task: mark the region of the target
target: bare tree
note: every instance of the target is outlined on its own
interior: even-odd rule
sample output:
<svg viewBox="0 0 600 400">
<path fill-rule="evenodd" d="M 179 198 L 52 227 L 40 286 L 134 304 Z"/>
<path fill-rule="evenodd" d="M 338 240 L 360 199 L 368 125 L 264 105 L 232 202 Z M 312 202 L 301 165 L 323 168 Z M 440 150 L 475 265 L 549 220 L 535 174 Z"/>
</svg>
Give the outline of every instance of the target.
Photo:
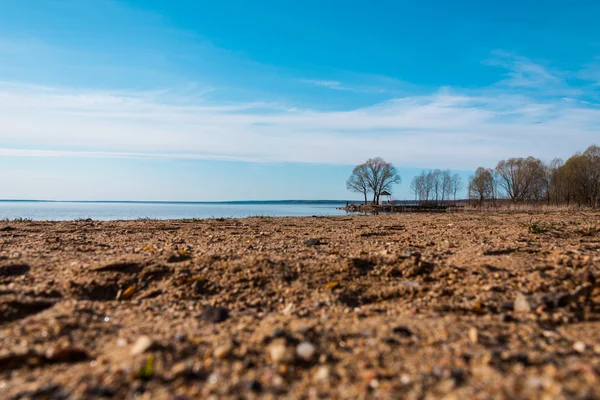
<svg viewBox="0 0 600 400">
<path fill-rule="evenodd" d="M 421 201 L 424 194 L 424 174 L 420 174 L 422 175 L 417 175 L 413 177 L 410 187 L 415 196 L 415 201 Z"/>
<path fill-rule="evenodd" d="M 369 191 L 368 174 L 368 169 L 365 163 L 359 165 L 354 168 L 350 177 L 346 182 L 347 189 L 354 192 L 361 193 L 364 195 L 364 204 L 367 205 L 367 195 Z"/>
<path fill-rule="evenodd" d="M 562 195 L 563 187 L 564 183 L 563 176 L 560 171 L 564 164 L 563 160 L 559 158 L 554 158 L 547 167 L 547 176 L 546 178 L 548 182 L 547 186 L 548 192 L 548 203 L 553 202 L 557 205 L 560 203 Z"/>
<path fill-rule="evenodd" d="M 566 180 L 572 184 L 573 194 L 579 205 L 584 204 L 594 208 L 597 207 L 600 201 L 600 147 L 592 144 L 583 154 L 577 153 L 567 160 L 564 166 L 561 168 L 566 177 Z"/>
<path fill-rule="evenodd" d="M 391 192 L 392 185 L 401 183 L 401 178 L 398 174 L 396 169 L 392 164 L 387 162 L 378 156 L 377 158 L 368 159 L 365 163 L 367 174 L 367 180 L 370 191 L 373 193 L 373 204 L 379 204 L 380 194 L 384 191 Z"/>
<path fill-rule="evenodd" d="M 463 187 L 462 178 L 456 173 L 452 175 L 451 180 L 451 192 L 453 196 L 454 203 L 456 203 L 456 197 L 458 192 L 463 189 Z"/>
<path fill-rule="evenodd" d="M 449 200 L 452 188 L 452 175 L 450 170 L 446 170 L 441 173 L 441 198 L 442 204 L 445 200 Z"/>
<path fill-rule="evenodd" d="M 538 200 L 542 197 L 543 183 L 545 174 L 543 163 L 538 159 L 531 157 L 525 158 L 514 158 L 500 161 L 496 167 L 496 172 L 498 176 L 498 183 L 508 197 L 515 203 L 521 202 L 527 200 Z"/>
<path fill-rule="evenodd" d="M 493 199 L 494 195 L 494 178 L 492 170 L 479 167 L 473 176 L 471 176 L 468 188 L 469 196 L 470 199 L 477 200 L 481 206 L 485 200 Z"/>
</svg>

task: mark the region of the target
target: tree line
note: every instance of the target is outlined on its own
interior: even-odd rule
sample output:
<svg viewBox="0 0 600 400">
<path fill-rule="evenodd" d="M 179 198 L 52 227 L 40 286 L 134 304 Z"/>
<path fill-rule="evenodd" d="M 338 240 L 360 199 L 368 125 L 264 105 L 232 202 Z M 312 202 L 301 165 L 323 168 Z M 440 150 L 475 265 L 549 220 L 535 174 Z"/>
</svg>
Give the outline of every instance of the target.
<svg viewBox="0 0 600 400">
<path fill-rule="evenodd" d="M 582 153 L 576 153 L 565 162 L 557 157 L 547 164 L 534 157 L 520 158 L 513 158 L 499 161 L 494 169 L 479 167 L 469 179 L 468 190 L 468 198 L 480 204 L 487 202 L 495 203 L 499 199 L 507 199 L 516 204 L 521 203 L 572 204 L 583 205 L 595 208 L 600 205 L 600 147 L 592 145 Z"/>
<path fill-rule="evenodd" d="M 436 170 L 424 171 L 419 175 L 415 176 L 412 181 L 410 187 L 415 196 L 415 201 L 439 204 L 452 200 L 456 202 L 457 195 L 464 187 L 460 176 L 456 173 L 452 174 L 451 170 L 444 170 L 434 169 Z"/>
</svg>

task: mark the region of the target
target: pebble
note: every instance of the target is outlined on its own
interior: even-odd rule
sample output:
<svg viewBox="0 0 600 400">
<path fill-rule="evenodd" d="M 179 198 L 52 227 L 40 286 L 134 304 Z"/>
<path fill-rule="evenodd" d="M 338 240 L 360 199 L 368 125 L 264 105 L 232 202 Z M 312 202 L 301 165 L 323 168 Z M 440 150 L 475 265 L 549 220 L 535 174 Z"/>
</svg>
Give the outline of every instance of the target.
<svg viewBox="0 0 600 400">
<path fill-rule="evenodd" d="M 214 357 L 218 359 L 224 359 L 229 357 L 231 353 L 232 349 L 232 347 L 229 343 L 224 345 L 218 346 L 218 347 L 214 349 L 213 354 Z"/>
<path fill-rule="evenodd" d="M 305 246 L 309 247 L 313 246 L 317 246 L 323 244 L 320 239 L 316 238 L 312 238 L 305 241 L 304 242 Z"/>
<path fill-rule="evenodd" d="M 314 357 L 316 352 L 316 348 L 315 347 L 312 343 L 308 342 L 302 342 L 297 346 L 296 351 L 297 356 L 304 361 L 309 362 L 307 361 L 312 361 Z"/>
<path fill-rule="evenodd" d="M 153 342 L 149 337 L 144 335 L 144 336 L 139 337 L 131 349 L 131 355 L 135 356 L 136 355 L 142 354 L 145 352 L 152 346 Z"/>
<path fill-rule="evenodd" d="M 584 342 L 578 341 L 573 344 L 573 349 L 578 352 L 581 353 L 585 352 L 586 348 L 586 346 Z"/>
<path fill-rule="evenodd" d="M 329 367 L 325 366 L 320 366 L 315 374 L 315 378 L 320 381 L 325 381 L 329 379 L 330 377 L 330 371 Z"/>
<path fill-rule="evenodd" d="M 515 298 L 513 306 L 515 312 L 520 313 L 529 313 L 531 310 L 531 306 L 528 301 L 526 297 L 522 293 L 518 293 L 516 297 Z"/>
<path fill-rule="evenodd" d="M 275 340 L 268 348 L 268 353 L 271 361 L 276 364 L 291 362 L 292 360 L 292 356 L 284 341 L 282 340 Z"/>
<path fill-rule="evenodd" d="M 472 327 L 469 329 L 468 336 L 470 340 L 473 344 L 477 344 L 479 336 L 478 335 L 478 329 L 474 327 Z"/>
</svg>

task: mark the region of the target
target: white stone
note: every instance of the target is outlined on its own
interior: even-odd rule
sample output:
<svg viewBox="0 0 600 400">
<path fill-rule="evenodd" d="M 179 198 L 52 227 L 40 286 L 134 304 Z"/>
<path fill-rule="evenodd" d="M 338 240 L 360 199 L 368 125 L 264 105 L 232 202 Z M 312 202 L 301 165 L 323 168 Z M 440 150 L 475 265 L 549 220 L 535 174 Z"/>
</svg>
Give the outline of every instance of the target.
<svg viewBox="0 0 600 400">
<path fill-rule="evenodd" d="M 579 341 L 575 343 L 574 343 L 573 347 L 577 352 L 581 353 L 585 352 L 586 348 L 586 344 L 580 341 Z"/>
<path fill-rule="evenodd" d="M 289 362 L 291 361 L 290 352 L 287 348 L 284 342 L 279 340 L 272 343 L 268 348 L 268 353 L 271 361 L 276 364 Z"/>
<path fill-rule="evenodd" d="M 152 345 L 153 343 L 151 339 L 147 336 L 142 336 L 137 339 L 136 343 L 132 346 L 131 351 L 131 355 L 137 355 L 142 354 L 148 350 Z"/>
<path fill-rule="evenodd" d="M 518 313 L 527 313 L 531 311 L 531 306 L 528 301 L 526 297 L 522 293 L 518 293 L 514 301 L 514 311 Z"/>
<path fill-rule="evenodd" d="M 320 381 L 325 381 L 329 379 L 330 377 L 330 371 L 328 367 L 326 366 L 320 366 L 315 374 L 315 378 Z"/>
<path fill-rule="evenodd" d="M 296 351 L 297 356 L 301 359 L 305 361 L 311 361 L 315 355 L 316 351 L 316 350 L 315 346 L 311 343 L 307 342 L 302 342 L 297 346 Z"/>
</svg>

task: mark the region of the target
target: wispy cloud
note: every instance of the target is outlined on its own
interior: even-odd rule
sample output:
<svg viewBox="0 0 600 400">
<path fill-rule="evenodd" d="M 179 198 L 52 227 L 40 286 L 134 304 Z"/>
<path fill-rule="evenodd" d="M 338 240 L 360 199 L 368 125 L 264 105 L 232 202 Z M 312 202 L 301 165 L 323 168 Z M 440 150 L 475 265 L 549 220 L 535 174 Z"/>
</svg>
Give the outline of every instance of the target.
<svg viewBox="0 0 600 400">
<path fill-rule="evenodd" d="M 361 82 L 355 83 L 343 83 L 339 81 L 327 80 L 301 79 L 301 82 L 312 85 L 333 90 L 369 94 L 390 94 L 397 92 L 397 88 L 399 81 L 388 78 L 385 83 L 381 77 L 370 75 L 363 75 L 362 78 L 368 81 L 379 80 L 378 84 Z M 389 84 L 390 82 L 394 83 L 390 86 L 385 86 L 386 83 Z M 359 74 L 354 74 L 356 78 L 362 76 Z"/>
<path fill-rule="evenodd" d="M 301 80 L 302 82 L 314 85 L 328 88 L 336 90 L 348 90 L 348 88 L 343 87 L 341 82 L 337 81 L 321 80 L 317 80 L 303 79 L 305 80 Z"/>
<path fill-rule="evenodd" d="M 371 106 L 342 111 L 322 111 L 290 107 L 285 104 L 263 103 L 220 103 L 181 94 L 179 90 L 162 92 L 115 92 L 30 86 L 4 83 L 0 88 L 0 156 L 49 157 L 195 158 L 260 162 L 290 162 L 336 164 L 353 164 L 373 155 L 385 157 L 400 165 L 470 169 L 495 162 L 499 158 L 530 154 L 547 159 L 557 156 L 567 156 L 574 151 L 583 149 L 596 140 L 600 124 L 600 108 L 573 98 L 567 100 L 559 97 L 541 99 L 496 88 L 471 92 L 445 88 L 427 95 L 397 97 Z"/>
</svg>

